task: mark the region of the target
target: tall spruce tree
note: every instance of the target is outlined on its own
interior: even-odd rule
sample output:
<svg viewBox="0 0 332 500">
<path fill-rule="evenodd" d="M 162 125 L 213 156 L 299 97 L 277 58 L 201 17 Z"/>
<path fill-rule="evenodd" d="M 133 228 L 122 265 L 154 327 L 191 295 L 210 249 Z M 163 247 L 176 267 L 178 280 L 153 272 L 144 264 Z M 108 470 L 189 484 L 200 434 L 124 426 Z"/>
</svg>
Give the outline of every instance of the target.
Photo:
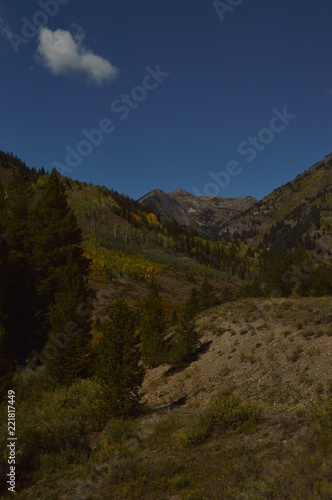
<svg viewBox="0 0 332 500">
<path fill-rule="evenodd" d="M 138 410 L 140 402 L 139 390 L 143 382 L 145 370 L 140 361 L 141 357 L 138 345 L 138 341 L 135 336 L 136 318 L 136 314 L 129 310 L 128 306 L 123 296 L 120 296 L 117 300 L 114 309 L 110 314 L 110 321 L 104 323 L 103 336 L 98 347 L 98 351 L 96 359 L 96 373 L 104 387 L 106 399 L 105 403 L 107 409 L 111 414 L 119 416 L 131 416 L 136 414 Z"/>
<path fill-rule="evenodd" d="M 15 353 L 8 350 L 8 340 L 5 329 L 6 317 L 6 313 L 8 305 L 8 292 L 7 288 L 8 274 L 8 257 L 7 246 L 5 236 L 5 193 L 2 184 L 0 180 L 0 396 L 6 388 L 11 378 L 11 372 L 13 372 L 15 365 Z"/>
<path fill-rule="evenodd" d="M 10 184 L 7 191 L 7 198 L 3 204 L 1 233 L 4 237 L 3 246 L 3 257 L 6 261 L 5 277 L 1 287 L 5 287 L 5 298 L 2 293 L 2 307 L 4 315 L 4 336 L 7 355 L 15 364 L 25 364 L 27 354 L 34 345 L 34 340 L 36 323 L 34 313 L 36 299 L 33 275 L 34 273 L 29 251 L 29 242 L 30 236 L 28 219 L 31 205 L 34 195 L 32 187 L 26 170 L 20 167 L 15 174 L 13 180 Z"/>
<path fill-rule="evenodd" d="M 214 287 L 209 282 L 206 278 L 205 278 L 202 284 L 198 293 L 198 300 L 199 310 L 201 311 L 215 306 L 219 304 L 220 302 L 216 294 L 216 291 Z"/>
<path fill-rule="evenodd" d="M 166 318 L 162 300 L 159 294 L 159 286 L 152 277 L 149 287 L 149 291 L 147 299 L 145 303 L 145 313 L 140 327 L 141 341 L 141 350 L 143 359 L 146 366 L 151 367 L 156 367 L 163 363 L 165 354 L 165 342 Z"/>
<path fill-rule="evenodd" d="M 200 311 L 199 302 L 199 298 L 198 291 L 196 287 L 193 287 L 190 292 L 190 295 L 188 300 L 191 306 L 196 313 L 197 315 Z"/>
<path fill-rule="evenodd" d="M 6 285 L 7 279 L 6 272 L 8 268 L 8 262 L 7 247 L 5 237 L 5 211 L 4 213 L 5 205 L 5 194 L 3 186 L 0 180 L 0 323 L 3 327 L 4 321 L 4 315 L 6 307 L 6 300 L 7 296 L 6 289 Z"/>
<path fill-rule="evenodd" d="M 83 257 L 83 252 L 80 245 L 82 241 L 82 232 L 78 226 L 74 215 L 68 204 L 65 189 L 57 172 L 53 169 L 44 186 L 37 191 L 36 201 L 31 210 L 30 222 L 31 234 L 30 243 L 33 266 L 35 271 L 36 289 L 38 300 L 38 306 L 35 314 L 39 321 L 41 333 L 40 346 L 44 345 L 46 341 L 45 335 L 51 326 L 49 319 L 49 306 L 53 301 L 58 289 L 70 256 L 77 267 L 77 272 L 86 277 L 89 271 L 89 261 Z"/>
<path fill-rule="evenodd" d="M 75 378 L 85 378 L 90 375 L 93 361 L 91 338 L 92 292 L 88 285 L 87 276 L 81 273 L 79 263 L 75 261 L 73 255 L 70 254 L 65 266 L 59 270 L 61 274 L 58 291 L 54 294 L 54 299 L 49 309 L 50 331 L 44 352 L 47 363 L 47 371 L 63 385 L 69 385 Z"/>
<path fill-rule="evenodd" d="M 196 353 L 199 346 L 199 335 L 195 327 L 196 327 L 195 316 L 196 312 L 191 303 L 190 300 L 186 301 L 186 302 L 173 338 L 173 344 L 172 348 L 173 358 L 176 364 L 182 365 L 188 363 Z"/>
<path fill-rule="evenodd" d="M 29 241 L 32 262 L 35 273 L 37 300 L 35 315 L 38 320 L 38 348 L 43 348 L 48 370 L 60 383 L 69 384 L 74 378 L 88 376 L 91 361 L 91 341 L 90 328 L 92 308 L 91 303 L 93 294 L 88 285 L 89 267 L 89 260 L 84 257 L 81 245 L 82 239 L 82 232 L 78 226 L 74 215 L 68 204 L 65 189 L 57 172 L 54 168 L 44 184 L 37 187 L 36 201 L 32 207 L 29 221 L 31 236 Z"/>
</svg>

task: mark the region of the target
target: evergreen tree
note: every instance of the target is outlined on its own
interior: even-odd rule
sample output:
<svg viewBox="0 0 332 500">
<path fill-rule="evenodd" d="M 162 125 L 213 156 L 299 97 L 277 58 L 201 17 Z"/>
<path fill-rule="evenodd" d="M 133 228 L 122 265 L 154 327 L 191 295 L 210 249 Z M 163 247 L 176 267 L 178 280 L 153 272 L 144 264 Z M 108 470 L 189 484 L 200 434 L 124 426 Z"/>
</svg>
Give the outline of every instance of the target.
<svg viewBox="0 0 332 500">
<path fill-rule="evenodd" d="M 0 286 L 2 290 L 0 308 L 4 316 L 3 320 L 4 332 L 3 337 L 7 355 L 14 364 L 25 364 L 27 355 L 34 345 L 34 338 L 36 323 L 34 315 L 36 300 L 33 276 L 33 269 L 29 252 L 29 237 L 30 237 L 28 220 L 30 207 L 34 196 L 31 184 L 26 169 L 19 168 L 8 188 L 7 199 L 3 202 L 3 191 L 1 195 L 2 214 L 1 231 L 3 236 L 1 245 L 3 276 L 3 280 Z"/>
<path fill-rule="evenodd" d="M 36 203 L 32 207 L 30 219 L 30 228 L 32 236 L 30 240 L 32 260 L 35 272 L 36 288 L 38 300 L 38 306 L 35 314 L 39 321 L 41 332 L 44 332 L 40 340 L 41 347 L 46 342 L 45 334 L 49 329 L 48 309 L 58 289 L 66 265 L 70 255 L 78 267 L 78 272 L 85 276 L 89 273 L 89 261 L 85 258 L 81 247 L 82 233 L 77 224 L 75 217 L 68 204 L 64 187 L 57 172 L 53 169 L 47 180 L 45 185 L 37 195 Z"/>
<path fill-rule="evenodd" d="M 3 185 L 0 179 L 0 224 L 2 225 L 4 215 L 5 201 L 5 193 Z"/>
<path fill-rule="evenodd" d="M 231 301 L 234 300 L 233 297 L 232 293 L 229 287 L 227 286 L 223 289 L 222 296 L 222 303 L 226 303 Z"/>
<path fill-rule="evenodd" d="M 193 287 L 191 290 L 189 298 L 189 302 L 192 308 L 196 313 L 197 314 L 200 312 L 199 299 L 198 291 L 196 287 Z"/>
<path fill-rule="evenodd" d="M 6 289 L 7 276 L 6 276 L 8 268 L 8 260 L 7 247 L 5 237 L 5 223 L 4 225 L 5 213 L 4 211 L 5 207 L 5 195 L 2 183 L 0 182 L 0 324 L 4 325 L 3 324 L 4 320 L 4 314 L 6 306 L 6 300 L 7 296 Z"/>
<path fill-rule="evenodd" d="M 272 295 L 281 297 L 285 297 L 290 295 L 292 287 L 291 266 L 291 258 L 289 253 L 285 252 L 275 252 L 267 255 L 267 261 L 265 267 L 265 281 L 264 292 L 266 296 Z"/>
<path fill-rule="evenodd" d="M 166 318 L 162 300 L 159 295 L 159 288 L 156 282 L 152 279 L 149 286 L 149 291 L 145 306 L 145 314 L 140 326 L 141 340 L 141 350 L 143 359 L 146 366 L 153 367 L 159 366 L 164 361 L 165 349 L 165 340 Z"/>
<path fill-rule="evenodd" d="M 205 279 L 200 288 L 198 295 L 198 299 L 199 307 L 200 311 L 208 309 L 215 306 L 219 304 L 219 302 L 215 289 L 209 282 L 205 277 Z"/>
<path fill-rule="evenodd" d="M 114 310 L 110 314 L 110 321 L 104 322 L 103 336 L 98 347 L 96 362 L 96 374 L 103 384 L 105 391 L 106 399 L 105 403 L 108 411 L 113 415 L 122 416 L 135 415 L 138 411 L 140 399 L 139 390 L 144 380 L 145 370 L 140 361 L 140 353 L 135 335 L 136 316 L 134 312 L 130 311 L 124 297 L 121 296 L 117 299 Z"/>
<path fill-rule="evenodd" d="M 312 276 L 312 292 L 314 296 L 320 297 L 326 295 L 332 295 L 332 266 L 326 263 L 322 263 L 317 266 Z"/>
<path fill-rule="evenodd" d="M 199 335 L 195 328 L 195 312 L 189 300 L 187 301 L 174 334 L 172 351 L 174 360 L 177 364 L 185 364 L 191 360 L 197 351 L 199 344 Z"/>
<path fill-rule="evenodd" d="M 8 311 L 8 292 L 7 288 L 8 276 L 8 255 L 5 237 L 5 226 L 4 221 L 5 215 L 4 211 L 5 205 L 5 194 L 1 181 L 0 184 L 0 396 L 5 391 L 11 379 L 11 372 L 13 372 L 15 367 L 15 356 L 14 352 L 10 352 L 8 348 L 8 339 L 5 332 L 6 311 Z"/>
<path fill-rule="evenodd" d="M 243 295 L 246 297 L 259 297 L 263 296 L 263 292 L 261 288 L 261 282 L 260 277 L 256 275 L 253 280 L 246 284 L 243 291 Z"/>
<path fill-rule="evenodd" d="M 93 294 L 88 285 L 88 276 L 81 273 L 79 264 L 74 259 L 73 255 L 69 255 L 67 263 L 61 270 L 61 276 L 58 290 L 55 294 L 54 301 L 51 305 L 49 314 L 50 324 L 50 332 L 45 350 L 45 356 L 47 360 L 47 350 L 56 350 L 47 363 L 47 368 L 50 374 L 62 384 L 69 385 L 76 377 L 85 378 L 90 374 L 92 362 L 91 332 L 92 298 Z"/>
</svg>

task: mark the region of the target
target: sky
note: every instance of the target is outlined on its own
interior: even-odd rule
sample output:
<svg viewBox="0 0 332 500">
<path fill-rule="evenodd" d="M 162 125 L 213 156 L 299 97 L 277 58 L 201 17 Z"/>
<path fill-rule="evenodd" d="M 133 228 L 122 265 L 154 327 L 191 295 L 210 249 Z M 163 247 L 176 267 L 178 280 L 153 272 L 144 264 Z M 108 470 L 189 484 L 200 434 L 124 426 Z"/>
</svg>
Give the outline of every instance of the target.
<svg viewBox="0 0 332 500">
<path fill-rule="evenodd" d="M 28 166 L 50 170 L 54 165 L 64 175 L 90 183 L 108 186 L 135 199 L 158 187 L 167 193 L 181 188 L 193 194 L 224 197 L 253 196 L 260 199 L 293 178 L 332 151 L 332 1 L 326 0 L 139 0 L 0 0 L 0 149 L 18 155 Z"/>
</svg>

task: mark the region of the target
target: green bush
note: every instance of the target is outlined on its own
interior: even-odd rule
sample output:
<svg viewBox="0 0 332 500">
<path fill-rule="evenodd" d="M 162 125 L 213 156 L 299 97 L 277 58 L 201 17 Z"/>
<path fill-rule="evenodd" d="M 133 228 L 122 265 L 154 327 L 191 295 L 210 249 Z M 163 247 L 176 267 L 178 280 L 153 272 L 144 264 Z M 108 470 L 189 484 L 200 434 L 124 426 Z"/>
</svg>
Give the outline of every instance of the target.
<svg viewBox="0 0 332 500">
<path fill-rule="evenodd" d="M 132 420 L 121 418 L 117 418 L 113 417 L 107 424 L 105 431 L 105 435 L 109 443 L 116 444 L 123 443 L 124 440 L 131 437 L 134 424 Z"/>
<path fill-rule="evenodd" d="M 300 358 L 300 355 L 303 349 L 302 348 L 300 345 L 297 345 L 296 347 L 287 357 L 288 360 L 294 363 L 295 362 Z"/>
<path fill-rule="evenodd" d="M 301 333 L 304 338 L 308 338 L 314 336 L 316 332 L 314 331 L 316 330 L 310 329 L 306 329 L 301 332 Z"/>
<path fill-rule="evenodd" d="M 313 410 L 313 427 L 316 432 L 324 434 L 325 436 L 329 436 L 332 440 L 332 398 L 330 397 L 321 405 L 315 406 Z"/>
<path fill-rule="evenodd" d="M 218 398 L 201 414 L 197 423 L 193 426 L 185 431 L 184 438 L 184 444 L 196 444 L 202 442 L 215 431 L 221 433 L 229 431 L 234 431 L 243 432 L 251 430 L 261 419 L 261 409 L 256 403 L 247 401 L 242 401 L 230 392 L 225 392 L 220 394 Z"/>
<path fill-rule="evenodd" d="M 71 450 L 78 455 L 87 454 L 89 450 L 88 436 L 101 428 L 102 420 L 103 394 L 100 385 L 90 380 L 78 380 L 69 387 L 63 387 L 39 393 L 39 398 L 32 398 L 28 400 L 17 399 L 16 406 L 16 423 L 18 448 L 17 449 L 17 468 L 20 472 L 20 479 L 26 478 L 40 468 L 43 456 L 58 454 Z M 6 440 L 6 428 L 2 427 L 0 441 Z M 34 389 L 27 388 L 27 392 L 34 393 Z M 4 462 L 8 460 L 4 454 Z M 37 380 L 33 381 L 38 385 Z"/>
</svg>

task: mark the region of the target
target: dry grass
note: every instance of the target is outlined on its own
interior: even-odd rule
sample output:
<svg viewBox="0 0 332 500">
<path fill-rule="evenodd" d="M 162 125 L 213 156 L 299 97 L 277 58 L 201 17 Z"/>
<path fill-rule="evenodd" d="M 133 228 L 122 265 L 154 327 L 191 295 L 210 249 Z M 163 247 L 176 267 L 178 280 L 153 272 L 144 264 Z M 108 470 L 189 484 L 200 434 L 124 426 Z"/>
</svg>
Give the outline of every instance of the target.
<svg viewBox="0 0 332 500">
<path fill-rule="evenodd" d="M 315 389 L 319 383 L 324 386 L 323 396 L 327 393 L 328 379 L 332 379 L 331 362 L 332 351 L 330 338 L 332 298 L 306 298 L 302 299 L 246 299 L 220 306 L 198 317 L 198 328 L 202 335 L 201 342 L 209 346 L 206 352 L 198 357 L 187 370 L 192 376 L 184 378 L 182 371 L 166 377 L 168 367 L 162 366 L 148 372 L 144 384 L 148 402 L 153 406 L 162 406 L 175 400 L 175 392 L 178 397 L 187 396 L 187 406 L 198 408 L 205 406 L 222 388 L 229 387 L 242 397 L 253 399 L 267 408 L 266 393 L 281 386 L 288 397 L 277 398 L 273 403 L 273 409 L 295 409 L 301 406 L 306 406 L 317 400 L 317 393 Z M 299 331 L 296 325 L 300 317 L 305 327 Z"/>
<path fill-rule="evenodd" d="M 99 437 L 97 449 L 81 465 L 48 461 L 34 486 L 18 495 L 18 499 L 109 499 L 241 499 L 290 499 L 329 500 L 332 496 L 332 402 L 331 343 L 330 339 L 332 298 L 309 299 L 246 299 L 210 310 L 198 319 L 198 327 L 202 333 L 201 340 L 206 346 L 196 361 L 182 371 L 168 371 L 167 365 L 148 371 L 144 385 L 145 397 L 150 407 L 165 407 L 134 421 L 131 425 L 118 423 L 115 430 L 106 429 Z M 227 395 L 234 392 L 237 403 L 234 408 L 220 404 L 211 404 L 220 391 Z M 260 418 L 252 420 L 246 409 L 262 407 Z M 169 406 L 182 398 L 182 405 L 170 411 Z M 199 439 L 188 439 L 188 435 L 197 435 Z M 204 410 L 207 417 L 202 420 L 200 414 Z"/>
</svg>

